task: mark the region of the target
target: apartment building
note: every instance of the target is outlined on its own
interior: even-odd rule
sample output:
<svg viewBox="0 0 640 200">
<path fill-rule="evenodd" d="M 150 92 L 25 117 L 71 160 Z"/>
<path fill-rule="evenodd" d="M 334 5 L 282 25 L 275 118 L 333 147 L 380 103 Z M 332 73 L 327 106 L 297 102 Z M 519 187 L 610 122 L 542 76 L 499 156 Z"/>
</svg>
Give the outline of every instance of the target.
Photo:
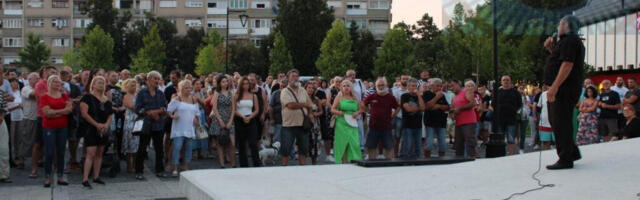
<svg viewBox="0 0 640 200">
<path fill-rule="evenodd" d="M 263 39 L 271 33 L 279 8 L 276 0 L 113 0 L 113 6 L 122 12 L 128 10 L 133 14 L 133 20 L 144 20 L 144 12 L 150 12 L 159 17 L 167 18 L 176 25 L 179 34 L 184 35 L 189 28 L 203 28 L 207 31 L 215 29 L 232 40 L 249 40 L 257 46 L 262 45 Z M 26 34 L 30 32 L 40 34 L 42 41 L 52 49 L 51 63 L 62 64 L 62 54 L 71 49 L 79 42 L 85 33 L 85 28 L 93 21 L 88 16 L 80 14 L 79 5 L 86 0 L 0 0 L 0 8 L 2 48 L 0 48 L 0 56 L 2 64 L 9 65 L 18 60 L 17 52 L 26 43 Z M 335 17 L 347 21 L 347 27 L 354 21 L 361 28 L 369 29 L 377 40 L 382 40 L 385 33 L 390 29 L 392 0 L 328 0 L 326 5 L 335 9 Z"/>
</svg>

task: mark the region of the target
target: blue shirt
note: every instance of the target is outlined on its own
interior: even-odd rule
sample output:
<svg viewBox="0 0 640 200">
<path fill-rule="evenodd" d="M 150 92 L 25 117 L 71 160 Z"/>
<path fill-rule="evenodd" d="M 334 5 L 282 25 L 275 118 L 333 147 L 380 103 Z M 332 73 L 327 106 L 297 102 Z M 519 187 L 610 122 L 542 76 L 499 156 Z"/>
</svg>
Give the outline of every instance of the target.
<svg viewBox="0 0 640 200">
<path fill-rule="evenodd" d="M 147 110 L 153 110 L 157 109 L 166 108 L 167 104 L 165 97 L 163 92 L 156 88 L 156 92 L 154 96 L 151 95 L 147 87 L 145 87 L 139 91 L 136 97 L 135 104 L 135 111 L 139 116 L 143 116 Z M 153 121 L 151 129 L 153 131 L 162 131 L 164 128 L 164 121 L 165 120 L 161 119 L 157 121 Z"/>
</svg>

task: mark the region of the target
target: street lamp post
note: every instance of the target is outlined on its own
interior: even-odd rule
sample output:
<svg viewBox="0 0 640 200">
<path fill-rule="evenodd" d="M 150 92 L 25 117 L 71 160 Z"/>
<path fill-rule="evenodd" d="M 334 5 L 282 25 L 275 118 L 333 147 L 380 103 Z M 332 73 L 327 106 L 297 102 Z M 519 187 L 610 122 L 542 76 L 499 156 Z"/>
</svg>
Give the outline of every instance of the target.
<svg viewBox="0 0 640 200">
<path fill-rule="evenodd" d="M 226 22 L 226 37 L 225 56 L 225 70 L 228 75 L 230 73 L 229 68 L 229 60 L 228 56 L 229 52 L 229 41 L 230 34 L 229 32 L 230 28 L 229 18 L 230 12 L 240 13 L 244 13 L 240 15 L 239 14 L 240 21 L 243 28 L 245 27 L 249 16 L 245 14 L 244 15 L 245 11 L 235 11 L 229 10 L 229 5 L 227 5 Z"/>
</svg>

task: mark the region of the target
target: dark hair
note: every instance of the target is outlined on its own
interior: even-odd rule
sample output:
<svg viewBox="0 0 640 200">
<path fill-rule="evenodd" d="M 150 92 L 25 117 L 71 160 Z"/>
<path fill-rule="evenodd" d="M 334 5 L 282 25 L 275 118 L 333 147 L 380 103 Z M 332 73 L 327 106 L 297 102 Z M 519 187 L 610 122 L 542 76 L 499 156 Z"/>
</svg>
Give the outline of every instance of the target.
<svg viewBox="0 0 640 200">
<path fill-rule="evenodd" d="M 180 70 L 176 69 L 177 70 L 173 70 L 169 73 L 172 74 L 174 74 L 178 76 L 179 80 L 182 76 L 182 72 Z"/>
<path fill-rule="evenodd" d="M 588 93 L 589 90 L 591 90 L 593 94 L 593 98 L 597 98 L 598 97 L 598 93 L 596 88 L 592 86 L 588 86 L 585 90 L 584 95 L 585 98 L 589 98 Z"/>
<path fill-rule="evenodd" d="M 215 80 L 216 80 L 216 86 L 215 90 L 218 92 L 221 92 L 221 82 L 223 79 L 227 79 L 229 78 L 225 75 L 218 75 Z M 229 84 L 234 84 L 230 82 L 229 81 L 228 79 L 228 83 L 227 90 L 229 86 Z"/>
<path fill-rule="evenodd" d="M 581 24 L 578 18 L 572 15 L 567 15 L 563 17 L 562 20 L 567 22 L 569 26 L 569 29 L 575 34 L 577 34 L 577 32 L 581 26 Z"/>
<path fill-rule="evenodd" d="M 60 76 L 63 77 L 70 74 L 69 73 L 69 72 L 65 70 L 63 70 L 60 72 Z"/>
<path fill-rule="evenodd" d="M 236 93 L 236 102 L 240 101 L 244 92 L 243 86 L 243 82 L 245 81 L 249 82 L 248 78 L 245 76 L 241 76 L 239 80 L 238 81 L 238 87 Z"/>
<path fill-rule="evenodd" d="M 14 78 L 11 78 L 7 81 L 12 82 L 18 82 L 18 79 Z"/>
</svg>

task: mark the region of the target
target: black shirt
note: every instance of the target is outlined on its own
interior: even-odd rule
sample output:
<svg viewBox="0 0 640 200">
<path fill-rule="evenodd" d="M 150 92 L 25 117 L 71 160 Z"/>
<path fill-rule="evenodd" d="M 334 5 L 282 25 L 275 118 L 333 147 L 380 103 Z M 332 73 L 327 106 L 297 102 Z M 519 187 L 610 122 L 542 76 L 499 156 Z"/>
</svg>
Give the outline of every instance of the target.
<svg viewBox="0 0 640 200">
<path fill-rule="evenodd" d="M 166 102 L 170 102 L 173 95 L 177 93 L 177 89 L 176 88 L 178 83 L 172 83 L 170 86 L 166 87 L 163 93 L 164 93 L 166 100 Z M 171 124 L 170 122 L 169 124 Z"/>
<path fill-rule="evenodd" d="M 88 113 L 95 122 L 100 123 L 105 123 L 110 115 L 114 113 L 112 106 L 111 101 L 102 102 L 93 95 L 91 94 L 85 94 L 81 100 L 82 103 L 86 103 L 88 106 Z M 98 132 L 95 126 L 89 125 L 87 123 L 88 132 Z"/>
<path fill-rule="evenodd" d="M 629 138 L 635 138 L 640 137 L 640 119 L 637 117 L 636 117 L 632 119 L 629 124 L 625 123 L 628 122 L 625 120 L 624 126 L 620 132 L 620 134 L 619 135 L 628 137 Z"/>
<path fill-rule="evenodd" d="M 401 96 L 402 116 L 402 124 L 403 128 L 415 129 L 422 128 L 422 112 L 409 112 L 405 110 L 403 104 L 407 103 L 412 107 L 418 107 L 419 105 L 418 95 L 411 95 L 410 93 L 406 93 Z"/>
<path fill-rule="evenodd" d="M 516 120 L 519 119 L 517 115 L 518 110 L 523 106 L 522 99 L 520 94 L 515 87 L 510 88 L 506 90 L 502 88 L 498 89 L 492 101 L 492 106 L 497 109 L 498 115 L 496 120 L 499 124 L 504 125 L 512 125 L 516 124 Z M 499 104 L 496 107 L 496 97 Z"/>
<path fill-rule="evenodd" d="M 445 128 L 446 126 L 447 118 L 447 114 L 445 111 L 438 109 L 434 110 L 426 110 L 424 114 L 424 125 L 429 127 L 440 128 Z M 423 94 L 423 98 L 425 102 L 425 103 L 432 100 L 434 97 L 435 99 L 436 94 L 430 91 L 425 91 Z M 445 97 L 443 95 L 441 98 L 437 100 L 436 105 L 443 105 L 448 106 L 448 102 L 447 102 Z"/>
<path fill-rule="evenodd" d="M 605 93 L 604 92 L 599 95 L 598 100 L 606 104 L 611 105 L 615 105 L 620 103 L 620 98 L 617 92 L 610 90 L 609 92 Z M 601 119 L 616 118 L 618 117 L 618 109 L 609 109 L 601 107 L 600 116 Z"/>
<path fill-rule="evenodd" d="M 492 116 L 491 111 L 487 110 L 481 114 L 481 121 L 490 121 L 492 120 Z M 486 96 L 482 97 L 482 103 L 488 108 L 490 105 L 492 97 L 489 95 L 484 95 Z"/>
<path fill-rule="evenodd" d="M 281 103 L 280 94 L 281 90 L 279 88 L 272 93 L 271 98 L 270 105 L 272 109 L 274 121 L 275 121 L 275 124 L 282 124 L 282 111 L 281 113 L 282 107 Z"/>
<path fill-rule="evenodd" d="M 640 114 L 640 89 L 632 89 L 634 90 L 629 90 L 625 95 L 624 97 L 627 98 L 631 98 L 629 97 L 635 96 L 637 97 L 636 101 L 633 103 L 632 104 L 634 107 L 636 111 L 636 115 Z"/>
<path fill-rule="evenodd" d="M 579 36 L 573 33 L 568 33 L 561 36 L 551 53 L 547 58 L 544 75 L 544 84 L 551 85 L 553 84 L 563 62 L 565 61 L 574 63 L 573 64 L 572 70 L 567 78 L 560 87 L 559 90 L 578 90 L 579 92 L 583 82 L 583 76 L 585 52 L 585 48 Z M 571 96 L 577 100 L 578 96 L 573 97 L 573 95 L 578 95 L 580 94 L 572 91 Z M 558 96 L 563 95 L 559 91 Z"/>
</svg>

